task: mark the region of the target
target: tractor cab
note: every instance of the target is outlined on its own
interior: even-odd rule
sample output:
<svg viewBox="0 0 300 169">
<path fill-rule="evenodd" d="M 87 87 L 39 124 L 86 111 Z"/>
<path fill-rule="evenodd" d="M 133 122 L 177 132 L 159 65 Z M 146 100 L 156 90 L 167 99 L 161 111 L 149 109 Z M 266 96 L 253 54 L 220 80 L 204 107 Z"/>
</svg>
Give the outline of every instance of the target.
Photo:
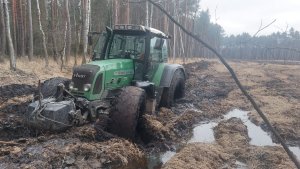
<svg viewBox="0 0 300 169">
<path fill-rule="evenodd" d="M 138 25 L 115 25 L 113 29 L 107 27 L 105 32 L 101 34 L 95 46 L 94 47 L 92 60 L 95 61 L 99 60 L 120 59 L 132 59 L 134 63 L 135 70 L 134 79 L 143 81 L 147 80 L 151 80 L 151 76 L 154 70 L 158 65 L 158 63 L 163 63 L 167 62 L 168 56 L 167 40 L 170 37 L 158 30 L 153 28 L 150 28 Z"/>
</svg>

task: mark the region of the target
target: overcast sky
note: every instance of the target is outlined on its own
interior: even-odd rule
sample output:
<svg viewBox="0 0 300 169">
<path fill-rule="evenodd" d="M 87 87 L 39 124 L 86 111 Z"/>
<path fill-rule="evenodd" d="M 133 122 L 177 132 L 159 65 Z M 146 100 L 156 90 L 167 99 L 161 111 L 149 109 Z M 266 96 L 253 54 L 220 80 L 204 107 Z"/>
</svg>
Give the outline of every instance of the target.
<svg viewBox="0 0 300 169">
<path fill-rule="evenodd" d="M 260 35 L 264 34 L 264 35 L 279 31 L 281 32 L 286 30 L 286 26 L 293 27 L 300 32 L 300 0 L 201 0 L 200 5 L 201 9 L 204 10 L 209 9 L 211 15 L 211 19 L 214 23 L 217 18 L 217 23 L 221 25 L 225 31 L 226 35 L 235 34 L 239 34 L 243 32 L 247 32 L 253 35 L 258 29 L 260 25 L 261 21 L 263 21 L 263 25 L 266 25 L 276 19 L 278 20 L 274 24 L 260 33 Z"/>
</svg>

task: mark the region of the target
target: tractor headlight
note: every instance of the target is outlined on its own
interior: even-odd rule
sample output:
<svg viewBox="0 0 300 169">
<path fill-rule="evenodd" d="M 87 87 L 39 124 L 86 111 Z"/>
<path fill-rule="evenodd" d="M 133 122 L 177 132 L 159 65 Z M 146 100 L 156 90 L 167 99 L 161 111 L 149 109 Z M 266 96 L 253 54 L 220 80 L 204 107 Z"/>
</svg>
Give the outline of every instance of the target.
<svg viewBox="0 0 300 169">
<path fill-rule="evenodd" d="M 69 87 L 70 90 L 73 90 L 74 88 L 74 82 L 70 82 Z"/>
<path fill-rule="evenodd" d="M 85 84 L 83 88 L 85 92 L 88 92 L 91 88 L 91 84 Z"/>
</svg>

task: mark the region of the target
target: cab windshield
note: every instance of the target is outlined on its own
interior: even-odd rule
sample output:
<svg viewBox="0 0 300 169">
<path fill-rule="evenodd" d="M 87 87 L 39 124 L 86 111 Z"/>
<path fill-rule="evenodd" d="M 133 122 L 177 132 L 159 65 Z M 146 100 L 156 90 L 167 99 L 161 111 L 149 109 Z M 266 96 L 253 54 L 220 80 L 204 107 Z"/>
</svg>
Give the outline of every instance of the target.
<svg viewBox="0 0 300 169">
<path fill-rule="evenodd" d="M 129 35 L 115 34 L 113 37 L 108 55 L 108 59 L 117 59 L 121 58 L 134 59 L 141 59 L 144 57 L 145 51 L 145 36 L 141 35 Z"/>
</svg>

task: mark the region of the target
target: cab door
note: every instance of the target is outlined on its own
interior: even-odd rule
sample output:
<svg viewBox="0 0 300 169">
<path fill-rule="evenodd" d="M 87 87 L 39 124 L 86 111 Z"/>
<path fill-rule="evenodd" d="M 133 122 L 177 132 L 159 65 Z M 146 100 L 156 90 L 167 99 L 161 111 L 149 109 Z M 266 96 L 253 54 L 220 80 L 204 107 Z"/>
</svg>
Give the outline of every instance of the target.
<svg viewBox="0 0 300 169">
<path fill-rule="evenodd" d="M 149 80 L 151 80 L 153 79 L 156 72 L 160 64 L 166 62 L 165 58 L 168 56 L 164 56 L 167 54 L 164 47 L 166 47 L 166 40 L 162 38 L 156 37 L 152 37 L 150 41 L 150 48 L 149 59 L 147 76 Z"/>
</svg>

